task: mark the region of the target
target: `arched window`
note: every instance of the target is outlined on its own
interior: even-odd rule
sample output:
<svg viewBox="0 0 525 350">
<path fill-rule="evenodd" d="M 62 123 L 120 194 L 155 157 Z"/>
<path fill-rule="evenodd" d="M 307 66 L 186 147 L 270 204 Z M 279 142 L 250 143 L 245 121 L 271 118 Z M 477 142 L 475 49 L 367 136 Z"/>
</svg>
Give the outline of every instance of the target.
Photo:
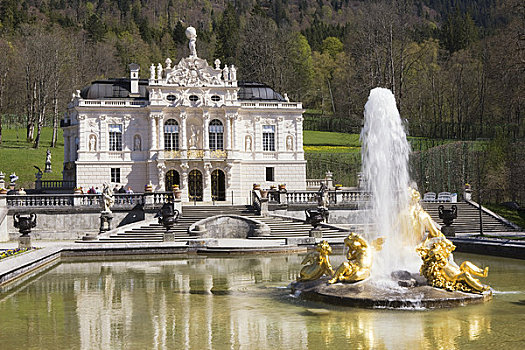
<svg viewBox="0 0 525 350">
<path fill-rule="evenodd" d="M 224 127 L 221 121 L 216 119 L 215 119 L 210 122 L 209 127 L 209 146 L 210 150 L 222 150 L 224 149 L 223 142 L 223 137 Z"/>
<path fill-rule="evenodd" d="M 179 150 L 179 126 L 176 120 L 170 119 L 165 122 L 164 127 L 164 149 L 169 151 L 170 150 Z"/>
</svg>

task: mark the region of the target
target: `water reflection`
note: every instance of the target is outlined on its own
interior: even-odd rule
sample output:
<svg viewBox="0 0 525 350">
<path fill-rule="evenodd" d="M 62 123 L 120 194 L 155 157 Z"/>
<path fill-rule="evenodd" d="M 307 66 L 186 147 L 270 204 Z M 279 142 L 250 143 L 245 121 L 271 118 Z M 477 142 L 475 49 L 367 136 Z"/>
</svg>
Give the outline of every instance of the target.
<svg viewBox="0 0 525 350">
<path fill-rule="evenodd" d="M 417 311 L 369 310 L 334 307 L 308 302 L 289 296 L 283 287 L 296 278 L 300 267 L 301 256 L 284 256 L 233 258 L 199 258 L 158 261 L 128 261 L 63 263 L 39 278 L 23 285 L 13 292 L 0 294 L 0 341 L 10 348 L 26 348 L 38 344 L 39 348 L 81 349 L 141 348 L 148 349 L 215 349 L 219 348 L 242 349 L 312 349 L 346 345 L 354 349 L 413 349 L 426 348 L 457 349 L 466 343 L 480 345 L 492 343 L 496 336 L 513 340 L 522 336 L 513 324 L 525 308 L 516 304 L 524 298 L 522 281 L 518 293 L 498 295 L 492 303 L 447 310 Z M 497 276 L 489 283 L 502 290 L 515 286 L 517 277 L 524 281 L 525 263 L 514 260 L 501 261 L 491 257 L 491 276 Z"/>
</svg>

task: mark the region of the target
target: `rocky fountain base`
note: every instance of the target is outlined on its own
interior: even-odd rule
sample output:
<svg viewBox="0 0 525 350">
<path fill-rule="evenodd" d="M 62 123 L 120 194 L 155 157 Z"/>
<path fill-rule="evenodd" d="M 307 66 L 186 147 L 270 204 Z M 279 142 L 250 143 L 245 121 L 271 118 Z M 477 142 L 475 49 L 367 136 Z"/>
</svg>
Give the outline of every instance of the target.
<svg viewBox="0 0 525 350">
<path fill-rule="evenodd" d="M 446 308 L 486 302 L 492 299 L 492 293 L 488 291 L 481 294 L 466 293 L 458 291 L 448 291 L 428 286 L 424 277 L 406 272 L 392 278 L 407 287 L 386 288 L 367 280 L 351 284 L 341 283 L 331 284 L 327 283 L 328 277 L 322 278 L 317 280 L 291 283 L 291 292 L 306 300 L 319 301 L 335 305 L 366 308 L 391 308 L 395 309 L 402 308 L 416 309 L 421 308 Z"/>
</svg>

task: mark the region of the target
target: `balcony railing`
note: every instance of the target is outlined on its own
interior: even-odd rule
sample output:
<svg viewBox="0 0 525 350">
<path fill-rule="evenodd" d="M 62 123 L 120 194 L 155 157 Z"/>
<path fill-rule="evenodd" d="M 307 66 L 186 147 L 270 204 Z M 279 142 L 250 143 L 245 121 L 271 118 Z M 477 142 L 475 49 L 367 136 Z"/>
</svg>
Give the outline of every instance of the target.
<svg viewBox="0 0 525 350">
<path fill-rule="evenodd" d="M 205 158 L 206 152 L 204 149 L 191 149 L 186 151 L 186 157 L 184 151 L 180 150 L 174 150 L 164 151 L 164 155 L 165 159 L 201 159 Z M 228 156 L 228 152 L 224 150 L 209 150 L 209 158 L 214 159 L 226 159 Z"/>
<path fill-rule="evenodd" d="M 271 191 L 268 196 L 269 202 L 274 204 L 303 205 L 318 205 L 318 191 L 313 191 L 307 190 L 305 191 L 288 191 L 284 193 L 276 191 Z M 333 191 L 328 191 L 329 205 L 359 204 L 370 200 L 370 193 L 352 190 L 335 190 Z"/>
</svg>

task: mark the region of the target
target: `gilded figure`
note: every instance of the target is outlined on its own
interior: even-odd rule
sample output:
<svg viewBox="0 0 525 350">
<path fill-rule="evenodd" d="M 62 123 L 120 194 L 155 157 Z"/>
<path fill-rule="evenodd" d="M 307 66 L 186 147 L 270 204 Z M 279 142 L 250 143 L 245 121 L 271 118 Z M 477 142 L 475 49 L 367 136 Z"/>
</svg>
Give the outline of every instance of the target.
<svg viewBox="0 0 525 350">
<path fill-rule="evenodd" d="M 490 287 L 481 283 L 475 276 L 480 277 L 488 277 L 488 266 L 483 269 L 468 261 L 465 261 L 458 266 L 454 261 L 452 252 L 455 250 L 454 244 L 443 236 L 428 239 L 416 249 L 423 261 L 423 264 L 420 269 L 420 273 L 427 279 L 428 283 L 434 287 L 445 289 L 451 291 L 460 291 L 480 294 L 491 289 Z"/>
<path fill-rule="evenodd" d="M 332 252 L 332 248 L 330 246 L 327 241 L 323 241 L 316 245 L 316 251 L 308 253 L 303 260 L 301 264 L 310 264 L 305 266 L 301 270 L 297 281 L 306 281 L 315 280 L 320 278 L 324 275 L 332 276 L 334 272 L 332 267 L 330 263 L 329 256 Z"/>
<path fill-rule="evenodd" d="M 344 243 L 347 250 L 346 256 L 347 261 L 342 263 L 337 269 L 332 279 L 327 282 L 331 284 L 339 282 L 352 283 L 364 280 L 370 276 L 373 259 L 373 250 L 380 250 L 384 240 L 383 238 L 379 238 L 373 241 L 371 245 L 361 236 L 356 233 L 351 233 L 345 238 Z"/>
</svg>

